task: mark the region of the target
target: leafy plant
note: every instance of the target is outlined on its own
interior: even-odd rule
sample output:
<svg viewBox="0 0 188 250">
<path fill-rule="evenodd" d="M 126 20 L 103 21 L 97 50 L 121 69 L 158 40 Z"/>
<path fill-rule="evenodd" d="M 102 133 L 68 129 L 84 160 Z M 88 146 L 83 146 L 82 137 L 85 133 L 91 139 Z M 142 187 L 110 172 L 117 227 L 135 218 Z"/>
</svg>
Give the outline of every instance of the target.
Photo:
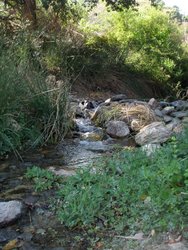
<svg viewBox="0 0 188 250">
<path fill-rule="evenodd" d="M 167 230 L 182 229 L 186 223 L 186 218 L 188 209 L 187 196 L 182 194 L 187 193 L 187 171 L 188 161 L 187 157 L 182 153 L 181 148 L 188 147 L 188 143 L 184 137 L 166 145 L 149 158 L 139 149 L 130 152 L 125 150 L 115 154 L 109 159 L 104 159 L 95 164 L 91 169 L 80 170 L 77 175 L 67 179 L 60 188 L 58 192 L 58 214 L 59 218 L 66 226 L 71 227 L 77 226 L 86 228 L 100 225 L 104 228 L 122 232 L 125 230 L 136 231 L 140 230 L 144 231 L 148 231 L 152 229 L 159 230 Z"/>
<path fill-rule="evenodd" d="M 34 181 L 35 189 L 38 192 L 51 189 L 57 187 L 60 181 L 60 178 L 53 173 L 47 170 L 39 168 L 40 167 L 34 166 L 31 168 L 27 169 L 27 171 L 25 177 Z"/>
</svg>

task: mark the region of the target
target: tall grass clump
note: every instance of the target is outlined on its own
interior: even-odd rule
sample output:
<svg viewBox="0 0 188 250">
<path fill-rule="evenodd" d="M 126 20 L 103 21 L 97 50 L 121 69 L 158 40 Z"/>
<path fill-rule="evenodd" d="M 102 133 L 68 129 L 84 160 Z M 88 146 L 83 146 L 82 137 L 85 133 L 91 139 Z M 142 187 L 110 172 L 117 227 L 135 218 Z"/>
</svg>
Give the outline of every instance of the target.
<svg viewBox="0 0 188 250">
<path fill-rule="evenodd" d="M 26 141 L 30 145 L 34 145 L 46 142 L 56 142 L 63 137 L 66 132 L 69 125 L 68 107 L 67 100 L 69 89 L 67 79 L 58 84 L 47 83 L 45 80 L 47 74 L 42 66 L 40 59 L 36 37 L 32 32 L 30 33 L 24 30 L 23 30 L 9 37 L 2 34 L 0 41 L 0 117 L 0 153 L 3 154 L 11 151 L 15 151 L 23 147 Z"/>
</svg>

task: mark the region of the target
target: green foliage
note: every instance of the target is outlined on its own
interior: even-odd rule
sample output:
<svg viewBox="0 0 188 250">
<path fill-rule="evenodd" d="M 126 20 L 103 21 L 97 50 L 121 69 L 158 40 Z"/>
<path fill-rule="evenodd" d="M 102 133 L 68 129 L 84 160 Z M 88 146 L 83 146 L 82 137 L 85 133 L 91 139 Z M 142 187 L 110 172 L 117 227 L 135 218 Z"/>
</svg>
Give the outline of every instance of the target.
<svg viewBox="0 0 188 250">
<path fill-rule="evenodd" d="M 173 88 L 180 83 L 186 78 L 186 74 L 187 68 L 184 62 L 187 57 L 187 52 L 185 46 L 183 46 L 183 34 L 180 26 L 170 18 L 172 17 L 160 8 L 149 7 L 141 8 L 136 11 L 132 9 L 126 9 L 120 12 L 107 10 L 103 5 L 102 11 L 96 8 L 93 12 L 91 12 L 87 19 L 82 19 L 79 26 L 81 30 L 86 36 L 86 44 L 91 48 L 95 48 L 94 53 L 99 66 L 100 64 L 102 69 L 108 69 L 114 67 L 121 69 L 137 72 L 143 74 L 168 87 Z M 94 15 L 95 11 L 98 14 L 96 19 Z"/>
<path fill-rule="evenodd" d="M 159 150 L 151 157 L 146 157 L 145 153 L 138 149 L 131 151 L 122 151 L 95 164 L 92 168 L 79 171 L 77 175 L 69 178 L 65 182 L 58 192 L 58 214 L 59 218 L 66 226 L 71 227 L 79 226 L 86 228 L 100 225 L 104 228 L 122 232 L 125 230 L 136 231 L 141 230 L 148 231 L 152 229 L 159 230 L 167 230 L 182 229 L 187 222 L 186 219 L 188 208 L 188 198 L 187 193 L 188 189 L 188 174 L 187 170 L 188 164 L 187 152 L 188 146 L 188 137 L 184 136 L 179 139 L 173 139 L 170 143 Z"/>
<path fill-rule="evenodd" d="M 42 68 L 41 58 L 37 53 L 36 42 L 34 34 L 29 34 L 26 30 L 12 36 L 12 40 L 8 37 L 1 36 L 0 45 L 0 69 L 1 73 L 0 78 L 0 103 L 1 107 L 0 112 L 0 155 L 10 151 L 15 151 L 21 148 L 23 143 L 28 142 L 28 145 L 35 145 L 39 143 L 49 142 L 57 142 L 67 132 L 69 125 L 69 116 L 67 112 L 68 108 L 67 101 L 67 97 L 69 90 L 69 86 L 66 81 L 58 86 L 57 87 L 50 85 L 45 82 L 45 73 Z"/>
<path fill-rule="evenodd" d="M 40 167 L 34 166 L 32 168 L 28 168 L 25 176 L 26 178 L 34 181 L 35 186 L 35 190 L 38 192 L 48 190 L 57 187 L 60 181 L 60 178 L 51 172 L 47 170 L 39 168 Z"/>
<path fill-rule="evenodd" d="M 183 52 L 181 47 L 182 41 L 181 42 L 182 37 L 175 23 L 170 22 L 168 15 L 154 8 L 149 8 L 135 12 L 131 10 L 118 13 L 113 13 L 112 17 L 110 20 L 112 24 L 112 28 L 108 34 L 110 42 L 118 44 L 121 60 L 131 68 L 139 72 L 142 72 L 151 76 L 158 81 L 162 82 L 166 82 L 173 79 L 175 74 L 179 74 L 180 70 L 177 66 Z"/>
</svg>

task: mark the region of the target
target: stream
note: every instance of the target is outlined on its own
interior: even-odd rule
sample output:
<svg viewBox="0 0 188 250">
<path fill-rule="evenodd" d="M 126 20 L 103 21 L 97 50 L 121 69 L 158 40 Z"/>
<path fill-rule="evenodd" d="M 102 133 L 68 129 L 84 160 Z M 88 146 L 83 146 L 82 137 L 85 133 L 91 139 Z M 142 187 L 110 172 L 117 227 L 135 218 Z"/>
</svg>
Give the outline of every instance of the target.
<svg viewBox="0 0 188 250">
<path fill-rule="evenodd" d="M 104 134 L 102 129 L 94 126 L 88 118 L 77 118 L 75 121 L 77 125 L 77 130 L 75 138 L 65 139 L 57 145 L 46 147 L 33 151 L 29 151 L 22 154 L 22 161 L 13 156 L 8 157 L 8 159 L 0 161 L 0 201 L 19 200 L 23 202 L 27 208 L 25 213 L 13 224 L 0 229 L 0 249 L 7 250 L 13 249 L 32 250 L 37 250 L 44 249 L 48 250 L 79 249 L 88 249 L 88 236 L 86 232 L 72 231 L 68 230 L 57 220 L 52 211 L 50 201 L 54 194 L 53 190 L 40 193 L 34 192 L 33 186 L 28 182 L 24 176 L 27 169 L 35 165 L 52 171 L 59 175 L 68 176 L 75 174 L 76 169 L 86 166 L 100 157 L 113 152 L 113 146 L 118 143 L 122 146 L 134 146 L 134 140 L 130 139 L 118 140 L 113 139 Z M 8 242 L 16 243 L 14 247 L 10 248 L 5 247 Z"/>
</svg>

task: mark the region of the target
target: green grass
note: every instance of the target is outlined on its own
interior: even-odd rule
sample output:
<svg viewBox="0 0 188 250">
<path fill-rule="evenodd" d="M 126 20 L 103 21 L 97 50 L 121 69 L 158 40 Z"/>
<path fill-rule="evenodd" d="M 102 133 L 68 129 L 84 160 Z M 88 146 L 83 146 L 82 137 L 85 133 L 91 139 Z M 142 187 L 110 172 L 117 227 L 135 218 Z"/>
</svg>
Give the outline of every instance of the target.
<svg viewBox="0 0 188 250">
<path fill-rule="evenodd" d="M 57 193 L 57 205 L 56 209 L 59 220 L 66 226 L 70 228 L 77 227 L 87 229 L 97 227 L 102 230 L 114 230 L 121 233 L 125 231 L 136 232 L 140 231 L 148 232 L 153 229 L 157 231 L 170 230 L 182 230 L 187 223 L 188 209 L 188 130 L 185 135 L 178 139 L 174 138 L 155 153 L 152 157 L 148 157 L 139 149 L 128 151 L 124 150 L 114 154 L 111 158 L 105 158 L 94 165 L 90 168 L 78 171 L 77 175 L 66 179 L 59 185 Z M 35 174 L 30 176 L 35 179 Z"/>
<path fill-rule="evenodd" d="M 34 33 L 31 34 L 24 30 L 19 32 L 11 39 L 7 36 L 1 36 L 0 41 L 0 110 L 0 155 L 14 151 L 17 155 L 19 150 L 25 148 L 25 146 L 35 146 L 42 143 L 55 142 L 62 139 L 69 129 L 70 123 L 70 116 L 68 113 L 68 104 L 67 99 L 70 87 L 69 82 L 65 79 L 63 83 L 53 87 L 53 84 L 46 84 L 45 80 L 47 73 L 40 63 L 40 57 L 35 56 L 37 51 L 34 47 L 33 41 L 36 36 Z"/>
</svg>

